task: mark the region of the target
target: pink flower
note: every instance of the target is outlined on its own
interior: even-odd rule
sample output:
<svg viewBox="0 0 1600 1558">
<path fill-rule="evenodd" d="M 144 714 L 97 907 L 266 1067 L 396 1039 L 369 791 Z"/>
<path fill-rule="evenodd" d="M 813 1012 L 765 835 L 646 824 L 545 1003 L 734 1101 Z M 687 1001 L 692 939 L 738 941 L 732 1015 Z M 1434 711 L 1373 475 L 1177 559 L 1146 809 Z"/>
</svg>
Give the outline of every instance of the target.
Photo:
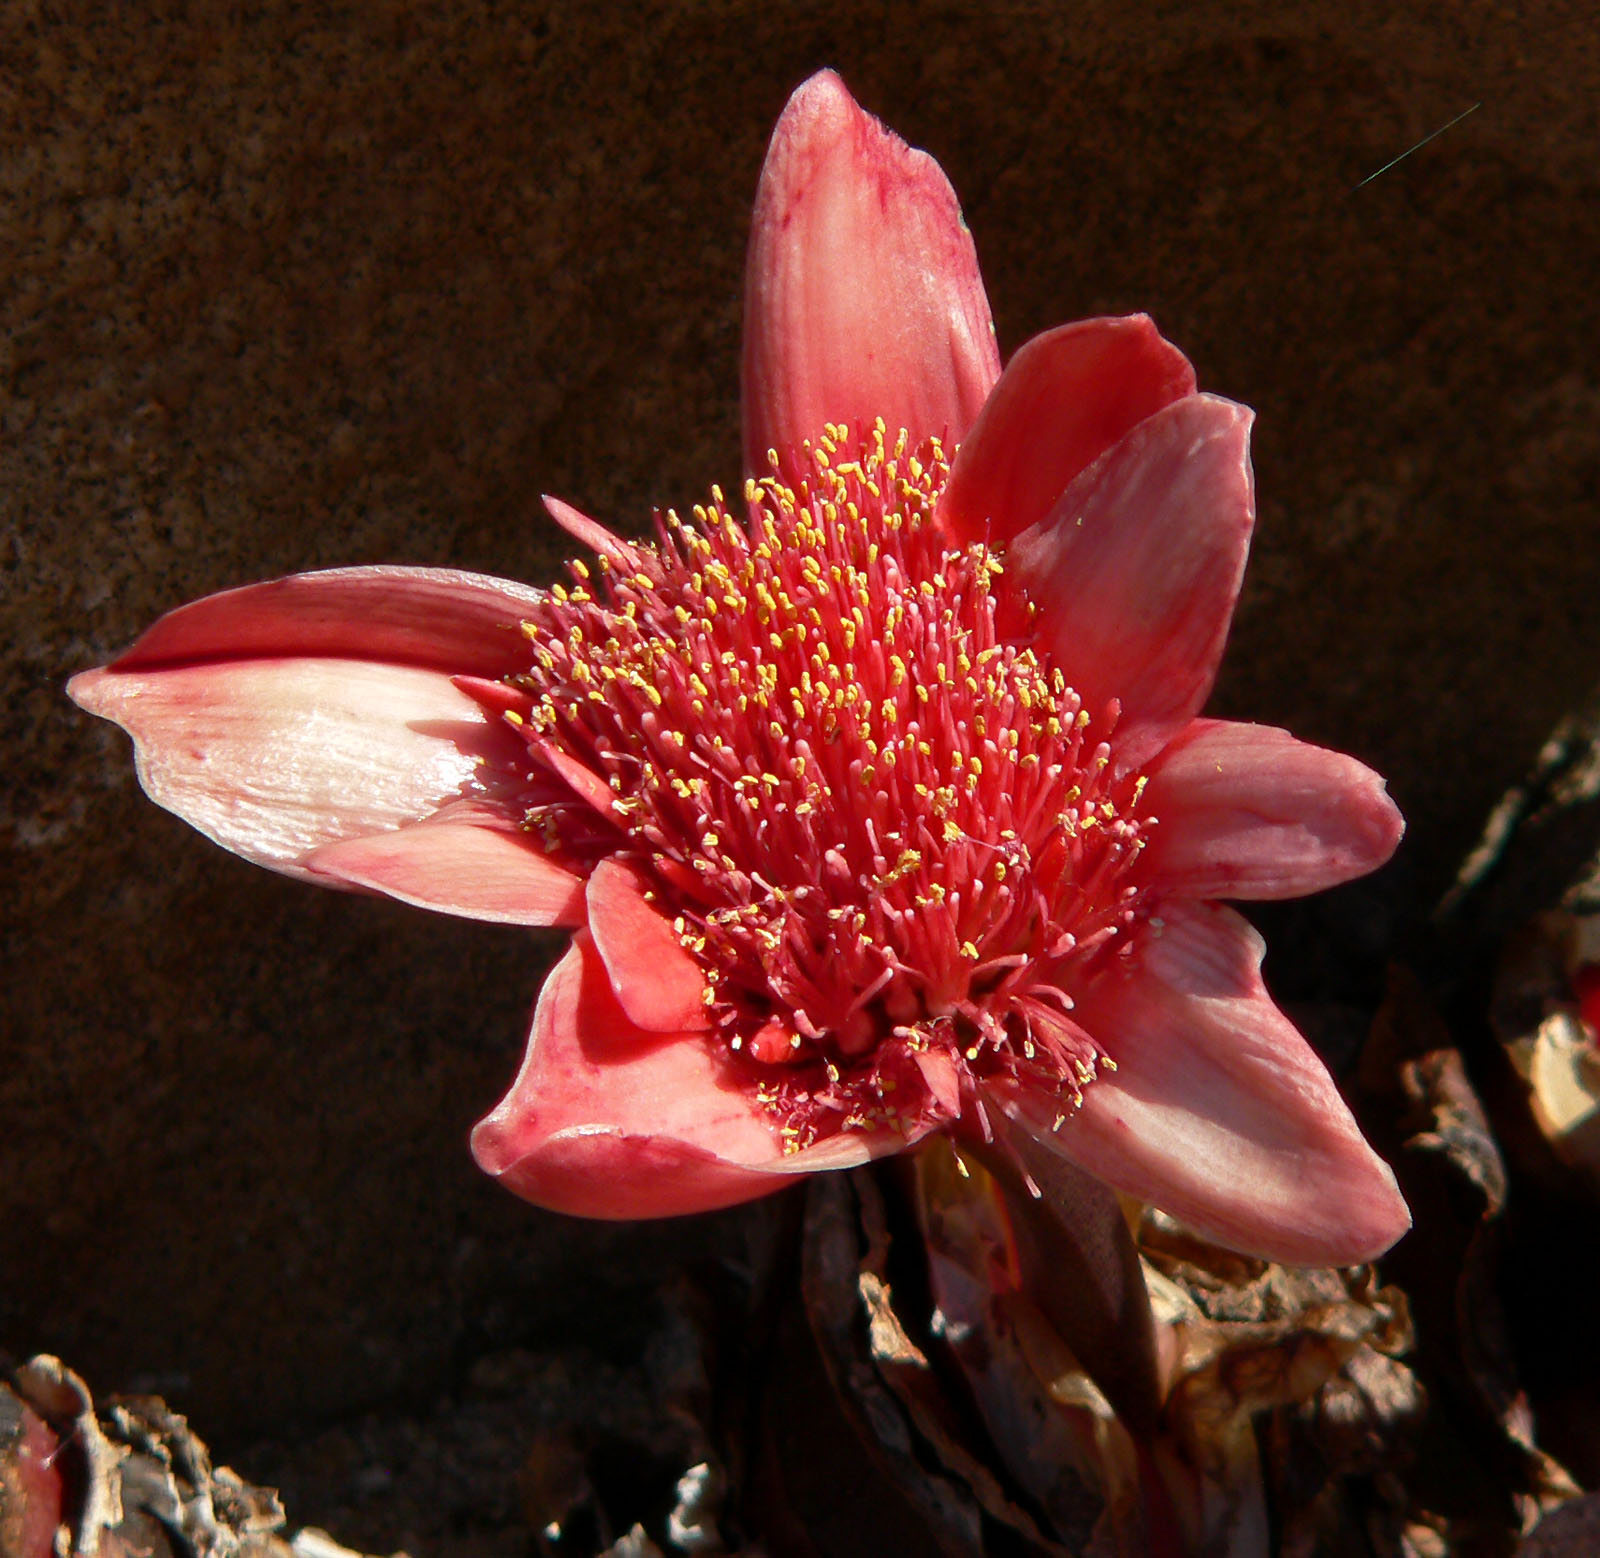
<svg viewBox="0 0 1600 1558">
<path fill-rule="evenodd" d="M 1232 1246 L 1287 1261 L 1351 1262 L 1376 1256 L 1409 1225 L 1391 1174 L 1365 1143 L 1324 1067 L 1264 990 L 1257 933 L 1214 899 L 1298 896 L 1368 872 L 1390 856 L 1403 825 L 1374 773 L 1272 728 L 1198 718 L 1222 652 L 1254 520 L 1245 408 L 1196 391 L 1191 366 L 1142 316 L 1067 324 L 1025 344 L 1002 374 L 971 239 L 942 170 L 859 109 L 836 76 L 824 72 L 795 92 L 774 134 L 757 197 L 748 273 L 744 498 L 660 518 L 654 543 L 628 542 L 553 499 L 550 512 L 597 557 L 551 591 L 450 571 L 370 567 L 299 576 L 212 596 L 163 617 L 117 662 L 74 679 L 72 696 L 131 732 L 146 792 L 237 854 L 300 877 L 484 919 L 576 930 L 539 997 L 521 1075 L 473 1136 L 477 1161 L 528 1200 L 578 1214 L 627 1218 L 711 1209 L 772 1191 L 798 1172 L 857 1164 L 941 1130 L 986 1137 L 998 1109 L 1077 1164 Z"/>
</svg>

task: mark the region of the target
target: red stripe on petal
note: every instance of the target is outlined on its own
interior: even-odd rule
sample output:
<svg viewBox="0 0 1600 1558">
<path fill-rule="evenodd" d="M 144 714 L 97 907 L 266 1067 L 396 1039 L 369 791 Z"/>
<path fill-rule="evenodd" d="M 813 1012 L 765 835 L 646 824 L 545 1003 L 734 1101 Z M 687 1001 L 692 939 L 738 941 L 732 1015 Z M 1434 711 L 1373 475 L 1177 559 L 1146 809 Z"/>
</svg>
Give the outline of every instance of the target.
<svg viewBox="0 0 1600 1558">
<path fill-rule="evenodd" d="M 1160 336 L 1148 315 L 1081 320 L 1035 336 L 1013 355 L 956 458 L 937 515 L 957 545 L 986 540 L 998 548 L 1046 517 L 1072 480 L 1142 421 L 1170 403 L 1195 392 L 1195 375 L 1185 356 Z"/>
<path fill-rule="evenodd" d="M 771 139 L 757 194 L 747 268 L 743 378 L 744 444 L 747 470 L 766 475 L 768 450 L 789 451 L 820 436 L 826 423 L 847 422 L 860 433 L 881 417 L 892 432 L 904 427 L 915 445 L 930 434 L 959 441 L 974 421 L 999 374 L 998 353 L 975 250 L 950 184 L 933 158 L 914 149 L 858 106 L 836 74 L 822 71 L 791 96 Z"/>
</svg>

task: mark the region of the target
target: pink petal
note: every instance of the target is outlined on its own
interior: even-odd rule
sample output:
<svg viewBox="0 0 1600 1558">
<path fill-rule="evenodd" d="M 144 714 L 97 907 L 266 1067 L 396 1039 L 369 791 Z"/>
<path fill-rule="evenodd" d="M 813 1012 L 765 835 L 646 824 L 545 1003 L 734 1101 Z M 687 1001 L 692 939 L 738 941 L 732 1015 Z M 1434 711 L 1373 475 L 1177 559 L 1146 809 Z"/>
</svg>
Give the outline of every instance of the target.
<svg viewBox="0 0 1600 1558">
<path fill-rule="evenodd" d="M 641 555 L 637 547 L 617 536 L 606 527 L 559 498 L 546 494 L 541 498 L 548 513 L 560 526 L 581 543 L 597 554 L 624 568 L 638 569 Z"/>
<path fill-rule="evenodd" d="M 1032 338 L 1010 360 L 955 460 L 939 506 L 939 518 L 958 545 L 987 539 L 998 548 L 1045 517 L 1073 479 L 1148 416 L 1196 390 L 1193 369 L 1177 348 L 1164 340 L 1146 315 L 1076 321 Z"/>
<path fill-rule="evenodd" d="M 704 1027 L 707 984 L 701 967 L 684 947 L 671 923 L 646 896 L 645 885 L 634 869 L 612 858 L 599 861 L 589 878 L 586 895 L 589 928 L 619 1004 L 631 1023 L 646 1031 L 678 1033 Z"/>
<path fill-rule="evenodd" d="M 949 1050 L 936 1046 L 930 1046 L 920 1051 L 912 1051 L 912 1058 L 926 1085 L 932 1100 L 944 1119 L 951 1121 L 959 1119 L 962 1111 L 960 1078 Z"/>
<path fill-rule="evenodd" d="M 1191 898 L 1287 898 L 1315 892 L 1374 871 L 1394 853 L 1405 826 L 1380 777 L 1351 757 L 1304 743 L 1277 728 L 1240 723 L 1198 720 L 1159 756 L 1140 807 L 1158 820 L 1138 867 L 1141 882 Z"/>
<path fill-rule="evenodd" d="M 586 803 L 604 820 L 615 823 L 619 814 L 614 810 L 615 795 L 606 781 L 580 761 L 549 740 L 537 740 L 532 747 L 552 771 L 578 798 Z"/>
<path fill-rule="evenodd" d="M 477 1163 L 515 1193 L 541 1206 L 575 1215 L 616 1219 L 677 1215 L 727 1206 L 781 1189 L 795 1173 L 852 1166 L 905 1144 L 899 1139 L 840 1135 L 806 1151 L 785 1154 L 771 1114 L 756 1101 L 752 1074 L 720 1050 L 720 1041 L 703 1032 L 669 1035 L 640 1029 L 623 1012 L 589 931 L 580 931 L 541 991 L 522 1068 L 504 1101 L 476 1127 L 471 1141 Z"/>
<path fill-rule="evenodd" d="M 1193 394 L 1150 416 L 1072 482 L 1045 522 L 1018 536 L 1010 552 L 1014 577 L 1042 608 L 1036 631 L 1095 719 L 1113 697 L 1122 702 L 1116 757 L 1124 767 L 1140 767 L 1195 715 L 1211 689 L 1241 580 L 1255 513 L 1247 437 L 1253 413 L 1216 396 Z"/>
<path fill-rule="evenodd" d="M 546 594 L 520 583 L 443 568 L 357 567 L 296 575 L 225 591 L 182 606 L 160 618 L 112 667 L 119 671 L 250 658 L 348 657 L 359 660 L 426 667 L 494 678 L 527 668 L 528 652 L 520 627 Z"/>
<path fill-rule="evenodd" d="M 743 408 L 746 467 L 758 476 L 768 472 L 768 449 L 787 451 L 818 437 L 826 423 L 844 421 L 860 434 L 882 416 L 890 430 L 962 439 L 999 375 L 998 352 L 975 251 L 948 180 L 932 157 L 911 148 L 857 105 L 837 75 L 824 70 L 795 90 L 774 131 L 758 188 L 747 267 Z"/>
<path fill-rule="evenodd" d="M 487 921 L 542 926 L 583 924 L 585 912 L 583 878 L 546 857 L 504 814 L 487 807 L 456 801 L 416 824 L 320 847 L 301 863 L 308 872 L 341 885 L 378 892 L 416 906 Z"/>
<path fill-rule="evenodd" d="M 1113 971 L 1079 1000 L 1079 1014 L 1117 1063 L 1085 1088 L 1083 1106 L 1053 1132 L 1054 1099 L 1012 1095 L 1003 1102 L 1044 1143 L 1131 1196 L 1151 1202 L 1228 1247 L 1287 1263 L 1349 1264 L 1377 1258 L 1405 1232 L 1411 1220 L 1389 1169 L 1367 1145 L 1320 1059 L 1272 1002 L 1260 980 L 1261 938 L 1236 914 L 1214 905 L 1182 905 L 1168 914 L 1162 936 L 1147 936 L 1138 965 L 1131 972 Z"/>
<path fill-rule="evenodd" d="M 67 688 L 83 709 L 120 724 L 133 737 L 138 777 L 147 794 L 219 844 L 251 861 L 309 880 L 320 879 L 303 865 L 305 855 L 325 845 L 411 823 L 475 788 L 486 758 L 492 766 L 514 761 L 516 739 L 441 673 L 417 667 L 325 658 L 253 659 L 125 670 L 130 655 L 113 667 L 82 673 Z"/>
</svg>

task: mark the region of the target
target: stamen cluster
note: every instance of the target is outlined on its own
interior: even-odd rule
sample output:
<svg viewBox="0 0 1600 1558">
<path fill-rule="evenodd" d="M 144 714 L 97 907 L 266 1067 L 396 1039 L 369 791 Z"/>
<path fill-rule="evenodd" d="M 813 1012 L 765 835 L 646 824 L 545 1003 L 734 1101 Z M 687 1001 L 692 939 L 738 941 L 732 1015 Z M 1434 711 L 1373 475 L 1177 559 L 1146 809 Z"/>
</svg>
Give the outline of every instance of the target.
<svg viewBox="0 0 1600 1558">
<path fill-rule="evenodd" d="M 668 510 L 653 545 L 620 543 L 574 574 L 525 625 L 531 668 L 508 683 L 506 715 L 528 742 L 525 824 L 551 853 L 580 863 L 613 853 L 636 865 L 707 978 L 707 1026 L 760 1075 L 767 1096 L 797 1146 L 831 1130 L 959 1115 L 976 1079 L 999 1070 L 1054 1090 L 1064 1115 L 1107 1057 L 1072 1019 L 1069 988 L 1141 913 L 1137 891 L 1122 881 L 1152 820 L 1137 815 L 1143 779 L 1115 774 L 1110 743 L 1117 707 L 1092 714 L 1030 637 L 1031 604 L 1003 587 L 1001 559 L 983 543 L 952 548 L 933 519 L 949 462 L 937 439 L 912 450 L 880 424 L 859 442 L 839 425 L 803 450 L 796 481 L 774 474 L 746 484 L 744 515 L 735 518 L 719 491 L 687 521 Z"/>
</svg>

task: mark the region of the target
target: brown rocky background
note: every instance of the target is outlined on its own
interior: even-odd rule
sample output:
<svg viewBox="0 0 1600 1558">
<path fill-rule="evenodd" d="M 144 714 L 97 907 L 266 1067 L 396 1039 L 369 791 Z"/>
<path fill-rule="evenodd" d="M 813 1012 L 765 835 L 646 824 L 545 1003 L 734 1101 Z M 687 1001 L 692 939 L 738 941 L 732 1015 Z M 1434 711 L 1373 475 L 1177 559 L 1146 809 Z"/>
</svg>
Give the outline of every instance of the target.
<svg viewBox="0 0 1600 1558">
<path fill-rule="evenodd" d="M 121 734 L 72 710 L 61 685 L 183 599 L 282 572 L 354 562 L 441 563 L 540 580 L 566 550 L 536 502 L 552 490 L 627 528 L 737 476 L 739 298 L 748 210 L 767 134 L 790 88 L 818 65 L 836 65 L 864 104 L 942 161 L 965 203 L 1007 354 L 1035 331 L 1082 314 L 1146 309 L 1195 360 L 1203 385 L 1256 406 L 1261 527 L 1217 706 L 1355 752 L 1385 772 L 1411 824 L 1399 862 L 1348 907 L 1280 911 L 1282 988 L 1316 988 L 1328 936 L 1359 942 L 1344 963 L 1368 977 L 1429 911 L 1496 800 L 1600 672 L 1600 291 L 1600 34 L 1585 3 L 1374 3 L 752 4 L 411 3 L 65 6 L 10 0 L 0 11 L 0 630 L 4 630 L 3 1031 L 0 1035 L 0 1350 L 60 1352 L 101 1390 L 158 1389 L 248 1474 L 253 1445 L 324 1432 L 361 1412 L 427 1413 L 497 1346 L 560 1362 L 573 1380 L 626 1377 L 654 1332 L 676 1271 L 744 1257 L 765 1212 L 642 1227 L 581 1225 L 520 1206 L 472 1169 L 463 1137 L 509 1079 L 549 942 L 284 883 L 230 859 L 140 798 Z M 1477 111 L 1366 186 L 1358 180 L 1476 102 Z"/>
</svg>

